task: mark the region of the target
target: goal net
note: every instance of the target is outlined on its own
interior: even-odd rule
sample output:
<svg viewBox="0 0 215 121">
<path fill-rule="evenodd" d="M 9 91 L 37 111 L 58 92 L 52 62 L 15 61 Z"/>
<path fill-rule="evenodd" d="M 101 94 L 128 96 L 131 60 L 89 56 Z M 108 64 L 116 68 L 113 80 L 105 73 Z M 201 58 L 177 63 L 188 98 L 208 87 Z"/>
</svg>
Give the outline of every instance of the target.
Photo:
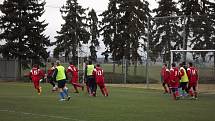
<svg viewBox="0 0 215 121">
<path fill-rule="evenodd" d="M 192 62 L 194 66 L 198 68 L 199 72 L 199 83 L 208 84 L 215 84 L 215 50 L 171 50 L 171 63 L 174 62 L 177 64 L 178 64 L 185 61 L 187 63 Z"/>
</svg>

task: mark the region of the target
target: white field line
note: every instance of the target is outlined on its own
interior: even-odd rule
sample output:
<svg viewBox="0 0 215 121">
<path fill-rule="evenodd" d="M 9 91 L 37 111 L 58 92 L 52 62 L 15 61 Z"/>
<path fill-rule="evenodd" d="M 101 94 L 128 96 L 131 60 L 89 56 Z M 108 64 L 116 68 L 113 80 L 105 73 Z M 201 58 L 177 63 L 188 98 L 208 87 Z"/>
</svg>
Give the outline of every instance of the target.
<svg viewBox="0 0 215 121">
<path fill-rule="evenodd" d="M 27 115 L 35 116 L 40 117 L 44 117 L 56 119 L 63 120 L 78 121 L 87 121 L 85 120 L 76 119 L 72 118 L 59 116 L 50 115 L 40 114 L 26 112 L 22 112 L 11 110 L 1 110 L 0 108 L 0 112 L 5 112 L 18 114 Z"/>
</svg>

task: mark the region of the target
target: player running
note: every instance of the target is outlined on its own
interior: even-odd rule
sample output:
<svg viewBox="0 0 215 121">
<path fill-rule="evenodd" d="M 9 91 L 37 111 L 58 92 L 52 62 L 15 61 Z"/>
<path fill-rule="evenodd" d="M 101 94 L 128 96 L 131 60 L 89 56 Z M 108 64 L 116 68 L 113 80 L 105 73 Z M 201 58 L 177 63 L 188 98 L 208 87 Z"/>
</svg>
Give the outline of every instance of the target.
<svg viewBox="0 0 215 121">
<path fill-rule="evenodd" d="M 161 77 L 162 85 L 164 89 L 164 93 L 168 93 L 169 92 L 170 94 L 171 90 L 169 88 L 169 81 L 170 77 L 169 79 L 170 73 L 170 72 L 168 68 L 167 69 L 167 65 L 168 64 L 164 63 L 162 68 L 161 71 Z"/>
<path fill-rule="evenodd" d="M 47 78 L 49 83 L 53 86 L 52 91 L 57 91 L 57 87 L 55 83 L 53 78 L 52 77 L 53 73 L 55 69 L 56 68 L 54 63 L 51 63 L 51 65 L 52 67 L 48 69 Z"/>
<path fill-rule="evenodd" d="M 104 72 L 102 68 L 101 69 L 100 64 L 97 64 L 96 68 L 93 70 L 93 75 L 95 79 L 97 84 L 100 88 L 101 92 L 102 92 L 103 96 L 108 96 L 108 92 L 105 85 L 104 78 Z"/>
<path fill-rule="evenodd" d="M 179 89 L 178 91 L 179 83 L 179 74 L 178 76 L 179 72 L 178 68 L 177 68 L 175 63 L 172 63 L 172 68 L 170 70 L 170 84 L 173 96 L 174 100 L 178 100 L 179 98 Z"/>
<path fill-rule="evenodd" d="M 78 80 L 78 69 L 74 66 L 72 62 L 70 62 L 70 64 L 67 70 L 67 73 L 71 73 L 72 75 L 72 77 L 70 81 L 73 86 L 75 90 L 75 93 L 79 93 L 78 89 L 77 88 L 79 87 L 83 89 L 81 90 L 84 90 L 84 86 L 79 83 Z"/>
<path fill-rule="evenodd" d="M 55 79 L 58 83 L 58 90 L 61 98 L 60 101 L 65 101 L 66 99 L 67 96 L 67 100 L 70 100 L 70 96 L 68 94 L 68 90 L 65 86 L 66 84 L 67 76 L 65 68 L 60 64 L 60 61 L 56 61 L 57 66 L 54 71 L 53 75 L 53 79 Z"/>
<path fill-rule="evenodd" d="M 34 83 L 34 87 L 37 91 L 39 96 L 40 94 L 41 96 L 42 89 L 39 84 L 40 83 L 40 79 L 44 78 L 45 76 L 45 74 L 41 71 L 43 70 L 40 70 L 38 65 L 36 64 L 34 64 L 32 69 L 30 70 L 29 77 L 33 82 Z"/>
<path fill-rule="evenodd" d="M 190 62 L 188 65 L 187 73 L 189 80 L 188 85 L 188 89 L 187 89 L 189 92 L 191 97 L 192 95 L 192 99 L 197 99 L 197 90 L 196 89 L 199 76 L 198 78 L 198 72 L 196 68 L 192 66 L 194 65 Z M 191 87 L 193 89 L 194 93 L 191 91 Z"/>
</svg>

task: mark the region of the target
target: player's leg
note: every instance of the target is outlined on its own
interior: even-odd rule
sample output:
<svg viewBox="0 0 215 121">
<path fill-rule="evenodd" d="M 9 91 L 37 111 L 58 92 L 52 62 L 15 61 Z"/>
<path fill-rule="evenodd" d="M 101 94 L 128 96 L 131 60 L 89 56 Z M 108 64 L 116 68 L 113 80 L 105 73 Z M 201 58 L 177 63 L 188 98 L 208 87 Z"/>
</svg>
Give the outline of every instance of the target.
<svg viewBox="0 0 215 121">
<path fill-rule="evenodd" d="M 39 84 L 39 79 L 35 79 L 34 81 L 33 79 L 35 89 L 37 90 L 38 94 L 39 95 L 40 95 L 42 90 Z"/>
<path fill-rule="evenodd" d="M 194 96 L 196 100 L 197 98 L 197 92 L 196 85 L 193 86 Z"/>
<path fill-rule="evenodd" d="M 103 96 L 105 96 L 105 93 L 103 88 L 105 87 L 100 83 L 102 82 L 97 82 L 98 87 L 99 85 L 100 91 L 101 91 Z"/>
<path fill-rule="evenodd" d="M 66 80 L 62 80 L 58 81 L 59 94 L 61 99 L 59 100 L 62 101 L 66 100 L 65 98 L 66 96 L 68 101 L 70 98 L 69 94 L 68 96 L 68 91 L 67 91 L 65 87 L 64 89 L 66 82 Z"/>
<path fill-rule="evenodd" d="M 109 96 L 108 91 L 104 83 L 104 87 L 103 90 L 105 94 L 105 96 L 108 96 L 108 94 Z"/>
<path fill-rule="evenodd" d="M 174 101 L 175 99 L 176 101 L 176 92 L 175 94 L 176 90 L 173 86 L 171 89 Z"/>
<path fill-rule="evenodd" d="M 97 85 L 96 81 L 93 77 L 91 78 L 90 79 L 90 84 L 91 96 L 96 96 Z"/>
<path fill-rule="evenodd" d="M 163 81 L 162 85 L 164 89 L 164 93 L 168 93 L 167 86 L 166 88 L 166 83 L 164 82 Z"/>
</svg>

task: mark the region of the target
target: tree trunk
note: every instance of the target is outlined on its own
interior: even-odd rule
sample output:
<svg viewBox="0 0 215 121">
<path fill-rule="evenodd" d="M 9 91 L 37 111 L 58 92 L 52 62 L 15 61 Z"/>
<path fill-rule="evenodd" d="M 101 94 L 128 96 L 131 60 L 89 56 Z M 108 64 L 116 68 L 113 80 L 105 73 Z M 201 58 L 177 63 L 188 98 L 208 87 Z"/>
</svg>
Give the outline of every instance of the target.
<svg viewBox="0 0 215 121">
<path fill-rule="evenodd" d="M 137 74 L 137 59 L 134 64 L 134 76 L 138 75 Z"/>
<path fill-rule="evenodd" d="M 17 80 L 18 82 L 21 78 L 21 71 L 22 69 L 21 64 L 22 66 L 21 61 L 21 57 L 19 55 L 18 60 L 17 73 Z"/>
</svg>

